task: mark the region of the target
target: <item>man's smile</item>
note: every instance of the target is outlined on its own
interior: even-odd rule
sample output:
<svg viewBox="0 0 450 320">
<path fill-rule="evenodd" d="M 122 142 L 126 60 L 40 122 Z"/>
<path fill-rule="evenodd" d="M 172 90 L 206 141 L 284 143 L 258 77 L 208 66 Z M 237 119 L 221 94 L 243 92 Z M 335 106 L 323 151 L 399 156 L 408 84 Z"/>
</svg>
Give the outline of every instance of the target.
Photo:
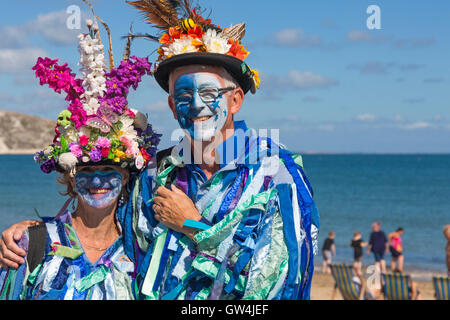
<svg viewBox="0 0 450 320">
<path fill-rule="evenodd" d="M 203 122 L 210 119 L 213 116 L 204 116 L 200 117 L 196 117 L 190 118 L 190 121 L 193 122 Z"/>
</svg>

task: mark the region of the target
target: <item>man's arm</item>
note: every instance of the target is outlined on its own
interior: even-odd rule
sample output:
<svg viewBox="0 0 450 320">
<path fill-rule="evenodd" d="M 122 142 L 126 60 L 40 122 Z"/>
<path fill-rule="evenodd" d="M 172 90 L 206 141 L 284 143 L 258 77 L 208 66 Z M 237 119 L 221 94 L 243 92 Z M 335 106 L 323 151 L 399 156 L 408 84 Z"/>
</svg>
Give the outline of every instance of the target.
<svg viewBox="0 0 450 320">
<path fill-rule="evenodd" d="M 18 246 L 16 242 L 20 240 L 26 230 L 30 227 L 42 223 L 38 221 L 26 220 L 13 225 L 9 228 L 2 232 L 0 242 L 0 268 L 11 268 L 16 269 L 26 261 L 22 258 L 26 256 L 26 251 L 22 249 Z"/>
</svg>

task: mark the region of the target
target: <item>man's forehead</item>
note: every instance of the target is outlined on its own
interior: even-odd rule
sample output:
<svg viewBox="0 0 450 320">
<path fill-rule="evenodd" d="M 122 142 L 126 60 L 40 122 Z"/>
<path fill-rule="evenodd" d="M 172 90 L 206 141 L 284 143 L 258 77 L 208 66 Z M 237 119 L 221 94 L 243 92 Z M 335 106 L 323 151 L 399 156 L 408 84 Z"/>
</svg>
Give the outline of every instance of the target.
<svg viewBox="0 0 450 320">
<path fill-rule="evenodd" d="M 223 82 L 223 79 L 221 75 L 222 71 L 222 68 L 216 66 L 194 65 L 188 65 L 190 66 L 185 66 L 177 68 L 170 74 L 170 79 L 172 84 L 176 82 L 180 77 L 187 75 L 193 75 L 191 76 L 199 75 L 203 75 L 209 78 L 213 78 L 219 81 L 222 86 Z M 200 77 L 195 77 L 198 78 Z"/>
</svg>

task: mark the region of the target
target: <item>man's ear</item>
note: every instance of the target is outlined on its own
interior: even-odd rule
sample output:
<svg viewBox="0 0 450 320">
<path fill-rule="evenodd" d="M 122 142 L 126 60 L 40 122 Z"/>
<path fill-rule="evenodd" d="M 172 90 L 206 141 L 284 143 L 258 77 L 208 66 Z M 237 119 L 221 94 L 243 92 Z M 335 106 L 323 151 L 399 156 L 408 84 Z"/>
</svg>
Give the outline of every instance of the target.
<svg viewBox="0 0 450 320">
<path fill-rule="evenodd" d="M 174 98 L 170 95 L 168 97 L 168 103 L 171 110 L 173 114 L 175 120 L 177 120 L 177 116 L 175 104 Z"/>
<path fill-rule="evenodd" d="M 240 111 L 242 105 L 244 100 L 245 95 L 242 89 L 240 88 L 238 88 L 233 91 L 233 92 L 230 99 L 231 106 L 230 111 L 233 115 Z"/>
</svg>

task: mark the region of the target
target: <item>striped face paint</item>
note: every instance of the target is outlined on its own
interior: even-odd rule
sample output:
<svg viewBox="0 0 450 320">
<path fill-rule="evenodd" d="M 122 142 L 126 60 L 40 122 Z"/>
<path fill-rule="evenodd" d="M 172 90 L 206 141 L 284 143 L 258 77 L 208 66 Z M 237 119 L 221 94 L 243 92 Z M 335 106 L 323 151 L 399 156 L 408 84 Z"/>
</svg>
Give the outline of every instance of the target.
<svg viewBox="0 0 450 320">
<path fill-rule="evenodd" d="M 180 76 L 176 81 L 174 85 L 174 98 L 177 117 L 180 127 L 186 131 L 194 140 L 203 141 L 211 141 L 215 134 L 223 128 L 227 119 L 228 107 L 228 102 L 223 93 L 216 94 L 222 87 L 217 77 L 213 75 L 202 73 L 194 73 Z"/>
<path fill-rule="evenodd" d="M 84 172 L 82 171 L 75 174 L 75 183 L 77 191 L 81 198 L 90 206 L 96 208 L 104 208 L 110 205 L 119 195 L 122 189 L 122 173 L 113 170 L 109 171 L 100 171 L 98 170 L 94 172 Z"/>
</svg>

